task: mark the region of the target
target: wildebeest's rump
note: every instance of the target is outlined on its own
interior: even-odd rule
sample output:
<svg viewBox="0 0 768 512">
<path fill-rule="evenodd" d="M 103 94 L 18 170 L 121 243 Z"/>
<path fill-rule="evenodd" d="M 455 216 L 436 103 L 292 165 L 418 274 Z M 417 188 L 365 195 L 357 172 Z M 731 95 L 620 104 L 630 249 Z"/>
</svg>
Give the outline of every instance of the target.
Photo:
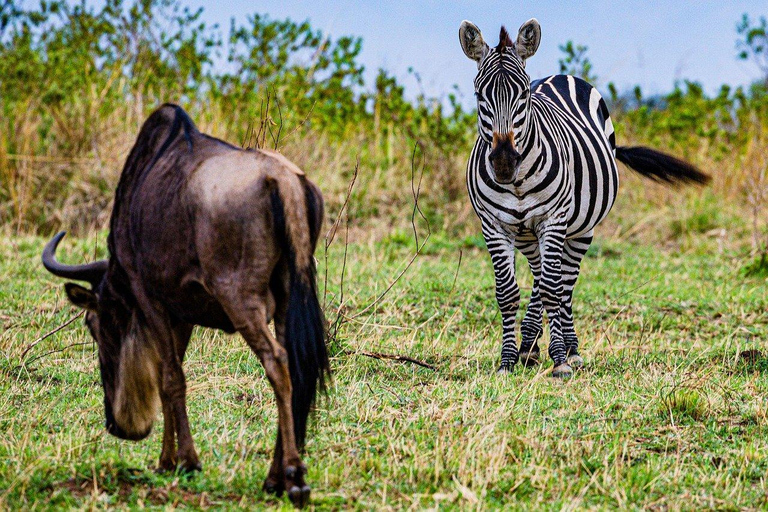
<svg viewBox="0 0 768 512">
<path fill-rule="evenodd" d="M 194 324 L 240 333 L 260 359 L 276 395 L 278 410 L 278 431 L 274 459 L 264 487 L 279 494 L 286 489 L 295 505 L 305 505 L 310 495 L 299 454 L 305 440 L 307 418 L 319 387 L 330 369 L 325 341 L 325 321 L 317 298 L 314 253 L 323 217 L 323 199 L 317 187 L 307 179 L 302 171 L 279 153 L 267 150 L 243 150 L 199 132 L 182 108 L 166 103 L 146 120 L 127 159 L 117 187 L 108 238 L 109 260 L 71 267 L 55 261 L 55 250 L 65 233 L 55 235 L 43 252 L 43 264 L 55 275 L 91 283 L 90 289 L 68 282 L 66 288 L 70 301 L 87 309 L 86 322 L 98 344 L 107 430 L 118 437 L 137 440 L 148 436 L 159 404 L 162 408 L 165 425 L 160 469 L 201 469 L 192 440 L 186 410 L 186 388 L 182 362 Z M 275 336 L 267 326 L 272 319 L 275 323 Z"/>
</svg>

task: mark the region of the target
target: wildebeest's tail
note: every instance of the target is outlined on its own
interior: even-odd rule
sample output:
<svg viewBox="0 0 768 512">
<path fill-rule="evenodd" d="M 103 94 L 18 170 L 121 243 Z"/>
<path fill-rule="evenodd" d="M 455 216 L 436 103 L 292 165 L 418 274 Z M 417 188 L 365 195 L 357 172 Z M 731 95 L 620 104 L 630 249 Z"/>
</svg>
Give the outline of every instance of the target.
<svg viewBox="0 0 768 512">
<path fill-rule="evenodd" d="M 701 185 L 707 184 L 711 178 L 693 165 L 676 157 L 645 147 L 635 146 L 637 147 L 615 147 L 616 159 L 625 164 L 630 168 L 645 177 L 657 182 L 669 184 L 687 184 L 691 183 Z"/>
<path fill-rule="evenodd" d="M 323 201 L 318 189 L 303 177 L 296 176 L 285 182 L 280 182 L 272 192 L 272 211 L 274 228 L 287 259 L 290 275 L 289 293 L 286 319 L 285 338 L 292 388 L 292 408 L 296 441 L 300 448 L 304 446 L 308 415 L 313 405 L 318 388 L 325 389 L 325 378 L 331 373 L 326 343 L 326 322 L 318 299 L 315 261 L 313 256 L 323 219 Z"/>
</svg>

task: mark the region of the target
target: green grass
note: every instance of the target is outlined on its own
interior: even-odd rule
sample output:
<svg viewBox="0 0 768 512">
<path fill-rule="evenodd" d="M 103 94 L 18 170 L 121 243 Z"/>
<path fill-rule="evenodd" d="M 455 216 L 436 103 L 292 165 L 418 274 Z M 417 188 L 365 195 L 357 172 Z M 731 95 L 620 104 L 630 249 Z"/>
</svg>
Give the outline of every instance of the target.
<svg viewBox="0 0 768 512">
<path fill-rule="evenodd" d="M 436 236 L 384 300 L 360 314 L 404 266 L 413 251 L 412 241 L 396 234 L 383 242 L 362 242 L 349 245 L 342 298 L 340 279 L 344 248 L 334 245 L 329 256 L 327 310 L 332 321 L 340 310 L 346 316 L 332 345 L 334 375 L 328 397 L 321 400 L 312 425 L 306 456 L 314 506 L 321 508 L 598 508 L 740 509 L 768 507 L 768 314 L 768 283 L 764 276 L 744 276 L 742 258 L 710 250 L 706 239 L 684 252 L 662 252 L 649 247 L 600 241 L 585 261 L 575 300 L 575 314 L 587 367 L 566 383 L 549 378 L 550 360 L 537 370 L 516 369 L 512 376 L 496 377 L 500 332 L 489 259 L 474 238 L 455 243 Z M 31 348 L 23 365 L 21 357 L 28 344 L 78 313 L 66 300 L 60 281 L 45 273 L 38 261 L 43 239 L 13 237 L 0 243 L 0 508 L 211 507 L 288 507 L 289 503 L 261 492 L 274 440 L 276 409 L 261 366 L 239 337 L 197 330 L 185 364 L 189 388 L 189 415 L 204 471 L 192 478 L 152 473 L 160 451 L 162 421 L 147 440 L 133 444 L 105 435 L 96 353 L 80 319 Z M 63 259 L 72 262 L 103 254 L 104 235 L 86 240 L 65 240 Z M 435 365 L 435 371 L 408 363 L 365 357 L 362 351 L 405 355 Z M 525 305 L 532 281 L 521 258 L 518 265 Z M 319 254 L 321 294 L 325 275 L 323 254 Z"/>
</svg>

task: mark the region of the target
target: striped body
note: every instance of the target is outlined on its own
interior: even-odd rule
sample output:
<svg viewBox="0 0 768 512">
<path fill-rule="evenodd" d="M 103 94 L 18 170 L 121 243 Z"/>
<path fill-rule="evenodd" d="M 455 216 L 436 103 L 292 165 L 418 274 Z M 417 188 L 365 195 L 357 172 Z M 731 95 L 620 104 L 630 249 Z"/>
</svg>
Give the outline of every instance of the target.
<svg viewBox="0 0 768 512">
<path fill-rule="evenodd" d="M 581 79 L 572 76 L 558 75 L 534 82 L 531 86 L 530 135 L 521 146 L 522 159 L 518 180 L 510 184 L 498 184 L 491 174 L 488 156 L 492 146 L 482 137 L 478 137 L 471 154 L 467 169 L 467 184 L 471 202 L 482 223 L 527 238 L 538 223 L 550 221 L 552 216 L 565 214 L 566 238 L 573 239 L 591 233 L 594 227 L 605 218 L 615 201 L 619 179 L 614 155 L 615 145 L 613 127 L 604 101 L 597 90 Z"/>
<path fill-rule="evenodd" d="M 614 203 L 618 187 L 618 171 L 614 156 L 615 146 L 613 128 L 605 103 L 596 89 L 580 79 L 572 76 L 558 75 L 531 83 L 530 105 L 525 123 L 527 130 L 519 140 L 518 147 L 522 157 L 516 179 L 510 184 L 500 184 L 494 178 L 489 157 L 493 146 L 483 137 L 478 137 L 467 166 L 467 182 L 470 199 L 481 222 L 496 273 L 497 299 L 503 314 L 504 334 L 502 344 L 501 370 L 511 370 L 522 352 L 526 361 L 538 359 L 537 342 L 542 333 L 542 283 L 549 292 L 549 309 L 559 308 L 558 315 L 549 315 L 551 325 L 555 316 L 560 328 L 550 344 L 550 353 L 557 367 L 578 356 L 578 340 L 573 326 L 572 293 L 578 276 L 580 263 L 591 242 L 594 227 L 604 219 Z M 514 280 L 514 247 L 527 256 L 536 281 L 530 304 L 521 328 L 523 340 L 519 352 L 516 344 L 515 317 L 519 301 L 519 290 Z M 555 260 L 542 276 L 542 254 Z M 540 240 L 546 232 L 550 240 L 543 250 Z"/>
<path fill-rule="evenodd" d="M 520 28 L 515 44 L 502 26 L 498 47 L 490 48 L 483 40 L 478 28 L 466 21 L 462 25 L 459 37 L 466 55 L 478 62 L 475 92 L 478 103 L 478 138 L 468 161 L 467 182 L 470 199 L 482 223 L 483 234 L 494 266 L 497 300 L 502 315 L 503 331 L 500 372 L 510 371 L 523 353 L 525 362 L 538 361 L 538 340 L 542 333 L 542 309 L 547 311 L 550 327 L 549 353 L 555 364 L 556 372 L 569 376 L 572 370 L 568 363 L 581 363 L 571 308 L 572 292 L 578 276 L 580 263 L 591 242 L 594 227 L 605 217 L 615 201 L 618 184 L 613 128 L 604 102 L 597 91 L 583 80 L 570 76 L 554 76 L 532 83 L 525 70 L 525 60 L 539 48 L 540 28 L 536 20 L 531 20 Z M 518 351 L 515 325 L 520 296 L 514 273 L 515 248 L 528 258 L 534 279 L 531 301 L 521 326 L 522 344 Z"/>
<path fill-rule="evenodd" d="M 525 70 L 525 61 L 537 51 L 542 34 L 538 22 L 533 19 L 521 25 L 515 43 L 502 26 L 497 47 L 490 49 L 476 25 L 464 20 L 458 32 L 463 52 L 479 66 L 475 83 L 478 117 L 478 138 L 471 153 L 467 169 L 467 185 L 471 202 L 482 223 L 482 230 L 493 264 L 496 283 L 496 297 L 502 317 L 503 330 L 500 372 L 509 372 L 521 357 L 526 364 L 536 364 L 539 358 L 538 340 L 542 333 L 542 311 L 546 310 L 550 328 L 549 354 L 555 365 L 553 376 L 570 376 L 573 366 L 583 365 L 573 324 L 572 297 L 582 260 L 591 243 L 595 226 L 604 219 L 614 204 L 618 189 L 617 159 L 650 179 L 671 184 L 684 182 L 705 184 L 710 178 L 688 163 L 649 148 L 616 146 L 613 127 L 604 101 L 596 89 L 579 78 L 563 75 L 549 77 L 532 83 Z M 534 279 L 530 302 L 521 326 L 522 342 L 518 351 L 515 325 L 520 296 L 514 273 L 516 248 L 527 257 Z"/>
</svg>

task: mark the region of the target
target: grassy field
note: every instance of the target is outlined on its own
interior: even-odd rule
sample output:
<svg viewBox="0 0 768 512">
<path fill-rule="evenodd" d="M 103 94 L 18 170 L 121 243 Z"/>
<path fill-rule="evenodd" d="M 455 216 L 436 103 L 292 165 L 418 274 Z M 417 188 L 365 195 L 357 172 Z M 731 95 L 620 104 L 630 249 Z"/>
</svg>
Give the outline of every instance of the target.
<svg viewBox="0 0 768 512">
<path fill-rule="evenodd" d="M 704 236 L 675 251 L 599 240 L 585 261 L 575 300 L 576 323 L 588 367 L 566 383 L 549 378 L 550 360 L 537 370 L 517 368 L 513 376 L 496 377 L 501 326 L 494 299 L 490 260 L 476 238 L 450 242 L 435 235 L 404 276 L 381 301 L 366 310 L 405 265 L 415 249 L 407 232 L 375 242 L 354 242 L 347 248 L 343 316 L 332 345 L 334 375 L 329 395 L 318 403 L 306 455 L 315 508 L 450 508 L 757 509 L 768 507 L 768 315 L 768 283 L 765 277 L 743 277 L 743 261 Z M 136 444 L 109 437 L 103 430 L 102 396 L 95 349 L 80 319 L 26 351 L 31 342 L 79 313 L 67 303 L 60 281 L 46 274 L 39 262 L 43 239 L 17 236 L 0 241 L 0 509 L 66 507 L 91 508 L 152 506 L 223 507 L 290 507 L 287 502 L 261 493 L 274 439 L 276 410 L 260 365 L 239 337 L 197 330 L 186 361 L 192 431 L 205 469 L 194 477 L 153 473 L 160 450 L 162 421 L 148 439 Z M 336 243 L 328 256 L 328 318 L 338 318 L 344 248 Z M 104 254 L 105 236 L 65 241 L 61 258 L 69 263 Z M 434 367 L 368 357 L 364 352 L 411 356 Z M 520 259 L 518 264 L 525 305 L 532 282 Z M 320 290 L 324 289 L 325 259 L 320 253 Z"/>
</svg>

